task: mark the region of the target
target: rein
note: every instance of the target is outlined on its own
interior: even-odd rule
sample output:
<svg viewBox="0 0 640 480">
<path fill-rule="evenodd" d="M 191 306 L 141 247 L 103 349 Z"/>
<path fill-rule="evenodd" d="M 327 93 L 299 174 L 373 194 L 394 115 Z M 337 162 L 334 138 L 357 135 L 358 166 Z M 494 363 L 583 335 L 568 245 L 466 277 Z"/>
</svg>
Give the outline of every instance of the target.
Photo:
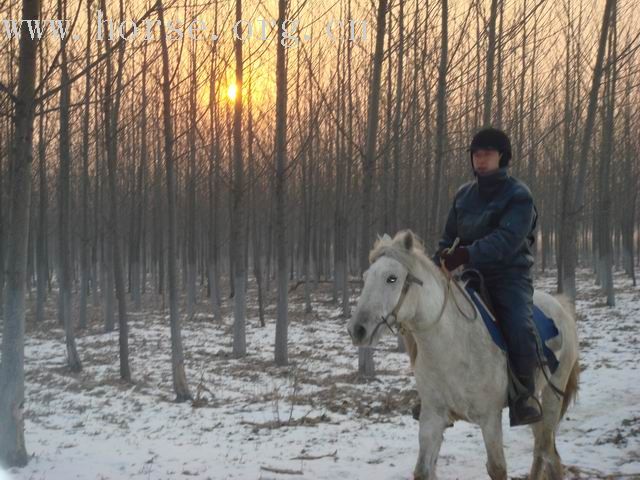
<svg viewBox="0 0 640 480">
<path fill-rule="evenodd" d="M 454 281 L 453 275 L 448 271 L 444 265 L 444 261 L 441 259 L 441 269 L 447 278 L 447 289 L 444 291 L 447 292 L 450 288 L 452 282 L 458 290 L 462 295 L 473 310 L 473 318 L 471 318 L 465 314 L 462 310 L 454 295 L 453 300 L 458 310 L 463 317 L 469 321 L 475 321 L 478 317 L 478 311 L 472 301 L 467 292 L 464 291 L 457 281 Z"/>
<path fill-rule="evenodd" d="M 399 300 L 393 310 L 386 316 L 381 316 L 381 320 L 375 327 L 370 337 L 370 345 L 378 330 L 381 326 L 385 325 L 394 336 L 400 333 L 404 334 L 406 329 L 402 323 L 397 320 L 397 315 L 404 301 L 410 287 L 414 283 L 422 286 L 424 282 L 409 272 L 405 279 Z M 467 319 L 472 321 L 477 318 L 477 311 L 468 296 L 454 280 L 451 274 L 444 266 L 442 262 L 442 270 L 446 277 L 446 286 L 444 290 L 444 298 L 442 306 L 434 324 L 437 324 L 441 319 L 444 313 L 450 295 L 451 283 L 453 283 L 467 300 L 474 310 L 474 316 L 471 320 L 462 311 L 454 295 L 453 300 L 461 314 Z M 397 325 L 397 329 L 395 332 L 392 326 Z M 392 323 L 388 322 L 390 318 L 394 319 Z"/>
<path fill-rule="evenodd" d="M 454 302 L 460 313 L 463 317 L 470 321 L 475 321 L 477 318 L 478 312 L 469 296 L 460 286 L 457 281 L 453 281 L 454 285 L 467 301 L 468 304 L 472 307 L 474 314 L 473 318 L 470 318 L 463 312 L 454 295 Z M 444 274 L 447 279 L 447 292 L 450 287 L 453 277 L 450 271 L 446 268 L 444 260 L 442 256 L 440 256 L 440 264 L 441 270 Z M 454 241 L 454 242 L 449 248 L 445 248 L 444 251 L 445 255 L 446 255 L 452 252 L 456 249 L 460 242 L 460 238 L 458 236 Z"/>
</svg>

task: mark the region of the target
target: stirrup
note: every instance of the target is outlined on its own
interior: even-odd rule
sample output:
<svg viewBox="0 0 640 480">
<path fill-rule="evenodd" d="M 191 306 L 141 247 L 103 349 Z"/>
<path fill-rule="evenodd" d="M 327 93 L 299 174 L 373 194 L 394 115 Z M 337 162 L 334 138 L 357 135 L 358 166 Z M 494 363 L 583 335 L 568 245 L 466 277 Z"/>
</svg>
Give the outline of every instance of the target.
<svg viewBox="0 0 640 480">
<path fill-rule="evenodd" d="M 522 395 L 513 400 L 509 399 L 509 411 L 510 425 L 511 427 L 530 424 L 538 422 L 543 419 L 543 410 L 540 402 L 535 395 Z M 533 399 L 537 405 L 537 407 L 525 404 L 529 399 Z M 522 415 L 524 409 L 524 415 Z"/>
</svg>

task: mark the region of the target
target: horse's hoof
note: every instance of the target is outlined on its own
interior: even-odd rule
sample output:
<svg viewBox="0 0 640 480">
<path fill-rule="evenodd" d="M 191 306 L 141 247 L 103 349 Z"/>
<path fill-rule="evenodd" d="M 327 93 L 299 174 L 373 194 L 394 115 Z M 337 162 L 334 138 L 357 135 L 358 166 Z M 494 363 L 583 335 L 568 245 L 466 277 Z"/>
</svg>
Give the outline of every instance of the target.
<svg viewBox="0 0 640 480">
<path fill-rule="evenodd" d="M 412 408 L 412 415 L 415 420 L 419 420 L 420 418 L 421 407 L 421 403 L 419 400 Z"/>
</svg>

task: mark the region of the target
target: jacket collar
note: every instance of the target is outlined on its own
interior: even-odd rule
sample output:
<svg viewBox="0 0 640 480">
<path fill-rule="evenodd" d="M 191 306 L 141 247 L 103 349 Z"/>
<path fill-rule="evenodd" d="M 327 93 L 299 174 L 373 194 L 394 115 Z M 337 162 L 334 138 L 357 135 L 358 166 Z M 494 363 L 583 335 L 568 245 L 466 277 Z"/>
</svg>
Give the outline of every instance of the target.
<svg viewBox="0 0 640 480">
<path fill-rule="evenodd" d="M 474 172 L 480 195 L 483 199 L 488 200 L 492 199 L 503 187 L 509 177 L 507 170 L 507 167 L 500 167 L 494 172 L 484 175 L 480 175 Z"/>
</svg>

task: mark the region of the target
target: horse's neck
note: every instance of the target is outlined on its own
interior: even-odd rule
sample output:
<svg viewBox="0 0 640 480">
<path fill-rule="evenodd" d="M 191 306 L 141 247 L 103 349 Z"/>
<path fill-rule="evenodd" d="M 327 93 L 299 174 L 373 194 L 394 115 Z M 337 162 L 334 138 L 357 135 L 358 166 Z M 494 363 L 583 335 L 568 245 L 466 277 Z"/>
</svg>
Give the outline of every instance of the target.
<svg viewBox="0 0 640 480">
<path fill-rule="evenodd" d="M 460 357 L 469 360 L 470 350 L 479 345 L 481 337 L 489 335 L 478 315 L 476 319 L 475 308 L 457 287 L 452 279 L 448 287 L 446 278 L 438 272 L 432 272 L 423 267 L 425 274 L 431 277 L 432 283 L 431 289 L 438 291 L 439 295 L 421 296 L 418 310 L 425 318 L 426 323 L 431 326 L 427 329 L 418 329 L 416 335 L 418 342 L 424 349 L 424 355 L 435 358 L 443 356 L 450 358 Z M 442 306 L 446 300 L 445 310 L 441 312 Z"/>
</svg>

